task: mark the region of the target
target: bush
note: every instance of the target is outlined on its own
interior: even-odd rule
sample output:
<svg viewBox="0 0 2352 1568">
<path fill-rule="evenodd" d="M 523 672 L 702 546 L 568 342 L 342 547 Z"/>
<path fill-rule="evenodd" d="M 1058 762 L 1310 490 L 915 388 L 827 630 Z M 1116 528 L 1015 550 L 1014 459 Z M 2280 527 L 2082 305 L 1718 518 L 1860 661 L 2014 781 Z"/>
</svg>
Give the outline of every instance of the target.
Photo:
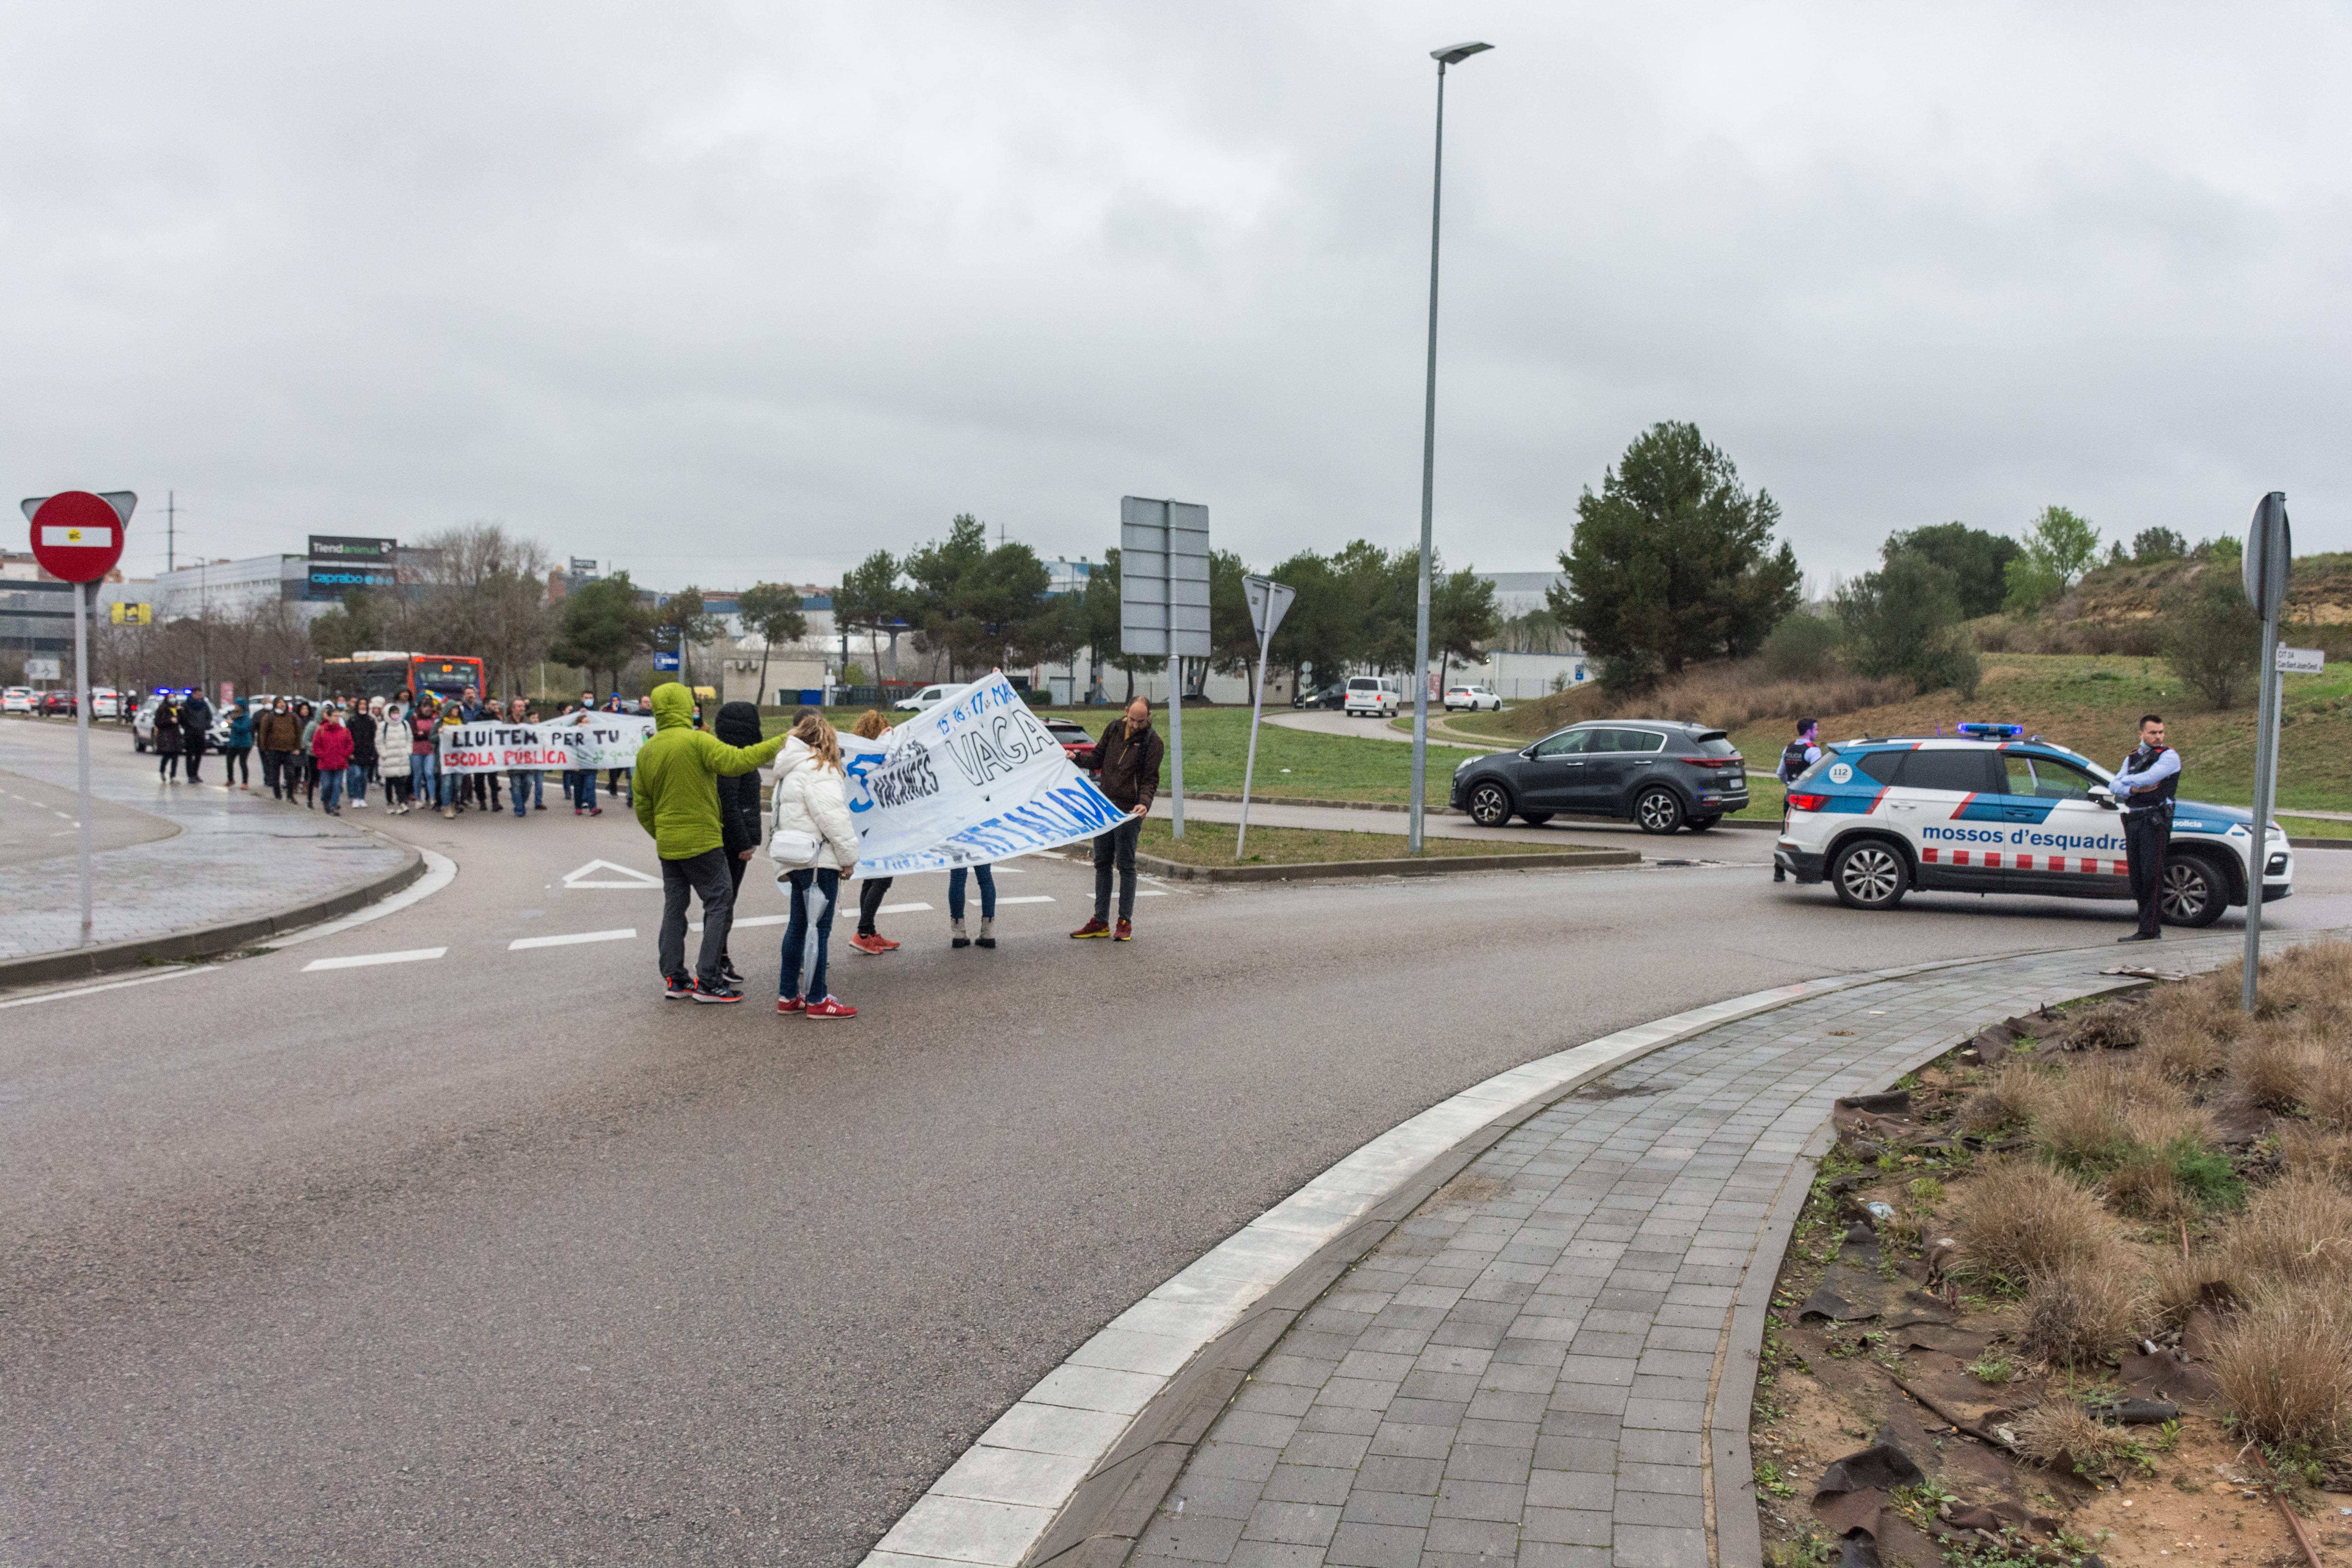
<svg viewBox="0 0 2352 1568">
<path fill-rule="evenodd" d="M 2318 1048 L 2296 1034 L 2274 1026 L 2261 1029 L 2242 1042 L 2233 1053 L 2230 1068 L 2230 1089 L 2232 1098 L 2241 1104 L 2282 1114 L 2295 1110 L 2305 1100 L 2307 1078 L 2321 1059 Z"/>
<path fill-rule="evenodd" d="M 2071 1367 L 2095 1360 L 2137 1336 L 2152 1319 L 2152 1300 L 2144 1282 L 2111 1258 L 2071 1261 L 2053 1268 L 2039 1270 L 2029 1277 L 2020 1344 L 2028 1354 Z"/>
<path fill-rule="evenodd" d="M 2032 1276 L 2068 1265 L 2110 1259 L 2116 1249 L 2116 1228 L 2095 1194 L 2072 1178 L 2036 1161 L 2011 1161 L 1989 1166 L 1976 1179 L 1953 1227 L 1962 1258 L 1979 1277 L 2011 1289 L 2022 1289 Z"/>
<path fill-rule="evenodd" d="M 2021 1455 L 2047 1468 L 2069 1463 L 2088 1479 L 2094 1479 L 2111 1467 L 2126 1437 L 2121 1430 L 2098 1422 L 2074 1399 L 2062 1394 L 2046 1399 L 2011 1423 Z"/>
<path fill-rule="evenodd" d="M 2213 1348 L 2210 1365 L 2222 1396 L 2236 1414 L 2243 1434 L 2273 1445 L 2300 1447 L 2322 1456 L 2338 1459 L 2352 1449 L 2352 1327 L 2342 1295 L 2274 1287 L 2260 1292 L 2227 1319 Z"/>
<path fill-rule="evenodd" d="M 1956 581 L 1950 570 L 1916 552 L 1898 552 L 1888 556 L 1881 569 L 1850 583 L 1839 592 L 1833 605 L 1853 664 L 1865 676 L 1904 676 L 1919 694 L 1953 686 L 1972 696 L 1980 676 L 1977 661 L 1959 629 L 1960 614 Z"/>
<path fill-rule="evenodd" d="M 2314 1176 L 2293 1174 L 2255 1194 L 2223 1236 L 2222 1252 L 2236 1282 L 2263 1278 L 2281 1283 L 2326 1283 L 2340 1293 L 2352 1286 L 2352 1195 Z"/>
<path fill-rule="evenodd" d="M 1962 1131 L 1987 1134 L 2030 1120 L 2047 1094 L 2047 1081 L 2023 1058 L 2013 1055 L 2003 1061 L 1961 1107 L 1956 1121 Z"/>
<path fill-rule="evenodd" d="M 2217 568 L 2202 572 L 2193 588 L 2178 590 L 2164 596 L 2164 615 L 2169 627 L 2160 645 L 2176 675 L 2216 709 L 2230 709 L 2252 692 L 2259 676 L 2261 622 L 2236 579 Z"/>
<path fill-rule="evenodd" d="M 1837 628 L 1830 620 L 1800 611 L 1782 619 L 1766 638 L 1761 651 L 1766 670 L 1777 680 L 1807 680 L 1818 679 L 1827 671 L 1840 638 Z"/>
</svg>

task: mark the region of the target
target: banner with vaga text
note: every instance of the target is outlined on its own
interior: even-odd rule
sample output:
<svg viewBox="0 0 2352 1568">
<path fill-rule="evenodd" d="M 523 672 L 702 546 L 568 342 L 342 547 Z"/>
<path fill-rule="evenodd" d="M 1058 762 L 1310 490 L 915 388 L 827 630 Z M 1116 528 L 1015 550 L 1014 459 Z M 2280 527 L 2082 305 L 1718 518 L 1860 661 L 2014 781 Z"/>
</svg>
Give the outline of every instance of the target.
<svg viewBox="0 0 2352 1568">
<path fill-rule="evenodd" d="M 655 730 L 653 717 L 595 712 L 535 724 L 520 724 L 492 721 L 443 726 L 438 732 L 440 766 L 444 773 L 458 774 L 510 771 L 571 771 L 633 767 L 638 749 Z"/>
<path fill-rule="evenodd" d="M 860 838 L 859 878 L 879 878 L 984 864 L 1095 837 L 1121 821 L 1126 814 L 1070 763 L 1059 742 L 1035 718 L 1019 693 L 1000 672 L 976 682 L 874 740 L 840 735 L 851 810 Z"/>
</svg>

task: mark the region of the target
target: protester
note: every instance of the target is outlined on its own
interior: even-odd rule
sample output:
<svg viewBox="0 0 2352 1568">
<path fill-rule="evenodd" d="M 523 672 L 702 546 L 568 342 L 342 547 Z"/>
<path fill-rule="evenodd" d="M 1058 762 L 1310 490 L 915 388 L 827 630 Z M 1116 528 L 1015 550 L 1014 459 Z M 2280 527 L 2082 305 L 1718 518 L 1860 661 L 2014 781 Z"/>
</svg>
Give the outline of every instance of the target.
<svg viewBox="0 0 2352 1568">
<path fill-rule="evenodd" d="M 158 755 L 158 781 L 177 783 L 182 735 L 179 706 L 167 696 L 158 703 L 152 719 L 152 743 Z"/>
<path fill-rule="evenodd" d="M 969 869 L 976 875 L 981 900 L 981 917 L 977 944 L 981 948 L 992 950 L 997 945 L 992 934 L 992 920 L 996 900 L 996 889 L 991 867 L 985 863 Z M 964 921 L 967 868 L 958 867 L 950 870 L 948 899 L 952 948 L 960 949 L 971 944 L 966 935 Z"/>
<path fill-rule="evenodd" d="M 301 722 L 300 757 L 302 765 L 301 784 L 306 809 L 315 809 L 315 798 L 319 779 L 319 768 L 313 746 L 316 733 L 323 719 L 322 712 L 305 700 L 298 700 L 295 706 L 296 718 Z"/>
<path fill-rule="evenodd" d="M 509 770 L 509 786 L 515 816 L 520 817 L 526 816 L 527 799 L 536 803 L 536 809 L 543 811 L 543 772 L 539 768 L 526 767 Z M 518 725 L 531 724 L 536 721 L 525 699 L 517 697 L 510 703 L 508 717 L 509 722 Z"/>
<path fill-rule="evenodd" d="M 659 962 L 668 999 L 739 1004 L 744 994 L 723 978 L 719 968 L 731 925 L 734 887 L 725 869 L 725 843 L 716 779 L 755 773 L 785 747 L 785 735 L 738 749 L 690 726 L 692 697 L 682 686 L 666 682 L 653 693 L 656 730 L 638 752 L 634 769 L 646 798 L 634 801 L 635 815 L 654 839 L 663 869 L 665 901 L 658 942 Z M 705 929 L 695 976 L 689 981 L 685 965 L 684 948 L 689 892 L 701 901 Z"/>
<path fill-rule="evenodd" d="M 224 788 L 251 790 L 249 757 L 254 745 L 254 725 L 246 700 L 239 699 L 229 709 L 227 740 L 222 751 L 225 773 Z"/>
<path fill-rule="evenodd" d="M 593 770 L 565 769 L 562 775 L 563 791 L 566 800 L 571 803 L 576 816 L 593 805 Z M 595 704 L 593 691 L 583 691 L 579 704 L 575 707 L 568 705 L 562 719 L 576 723 L 589 721 L 594 711 Z M 583 799 L 583 779 L 586 781 L 586 800 Z M 575 713 L 582 715 L 580 719 L 572 719 Z"/>
<path fill-rule="evenodd" d="M 627 768 L 614 767 L 607 769 L 604 787 L 606 795 L 618 798 L 623 795 L 623 784 L 631 771 Z M 616 690 L 610 694 L 604 710 L 616 714 L 631 713 L 639 710 L 625 702 L 620 692 Z M 634 805 L 633 784 L 629 803 Z"/>
<path fill-rule="evenodd" d="M 179 705 L 182 757 L 186 782 L 192 784 L 200 784 L 200 768 L 214 716 L 211 708 L 199 691 L 192 691 Z"/>
<path fill-rule="evenodd" d="M 879 955 L 900 947 L 898 942 L 880 936 L 877 928 L 877 914 L 895 879 L 886 878 L 866 880 L 860 883 L 860 906 L 857 928 L 848 944 L 856 951 L 869 955 Z M 852 732 L 862 739 L 877 739 L 887 731 L 889 724 L 878 710 L 868 709 L 855 723 Z"/>
<path fill-rule="evenodd" d="M 296 785 L 295 769 L 301 741 L 300 726 L 285 697 L 273 698 L 271 709 L 260 718 L 256 732 L 261 757 L 264 783 L 275 799 L 289 799 Z"/>
<path fill-rule="evenodd" d="M 841 877 L 855 872 L 858 850 L 857 836 L 849 808 L 837 735 L 821 716 L 810 713 L 794 723 L 775 775 L 770 850 L 779 880 L 787 884 L 791 911 L 781 955 L 777 1012 L 829 1019 L 854 1018 L 856 1010 L 831 995 L 827 984 L 826 948 Z M 801 986 L 804 958 L 808 963 L 805 993 Z"/>
<path fill-rule="evenodd" d="M 1108 936 L 1121 942 L 1132 939 L 1131 917 L 1137 890 L 1136 847 L 1142 823 L 1156 795 L 1165 745 L 1151 726 L 1150 703 L 1139 696 L 1129 703 L 1124 719 L 1108 726 L 1081 765 L 1097 774 L 1103 795 L 1129 813 L 1127 819 L 1094 838 L 1093 859 L 1096 876 L 1095 910 L 1088 921 L 1070 934 L 1076 939 Z M 1108 923 L 1114 865 L 1119 881 L 1119 913 L 1115 930 Z"/>
<path fill-rule="evenodd" d="M 409 787 L 414 734 L 397 701 L 386 704 L 378 731 L 380 781 L 383 784 L 388 815 L 404 815 L 413 808 L 413 794 Z"/>
<path fill-rule="evenodd" d="M 378 728 L 376 720 L 364 705 L 353 707 L 344 721 L 351 737 L 352 749 L 345 783 L 346 798 L 354 808 L 366 808 L 366 784 L 378 762 Z"/>
<path fill-rule="evenodd" d="M 727 868 L 737 902 L 749 861 L 761 843 L 761 811 L 760 775 L 756 771 L 740 775 L 722 775 L 716 779 Z M 713 728 L 718 741 L 738 749 L 758 744 L 763 736 L 757 707 L 741 701 L 723 704 L 717 712 Z M 744 979 L 731 962 L 731 954 L 722 952 L 720 970 L 730 984 L 740 986 Z"/>
<path fill-rule="evenodd" d="M 439 707 L 429 691 L 411 709 L 411 795 L 419 809 L 440 812 L 445 817 L 452 816 L 446 798 L 445 780 L 439 768 L 438 749 Z"/>
<path fill-rule="evenodd" d="M 324 813 L 331 816 L 341 816 L 340 803 L 352 762 L 354 741 L 338 709 L 330 706 L 321 710 L 319 723 L 311 736 L 311 752 L 316 763 L 320 795 Z"/>
</svg>

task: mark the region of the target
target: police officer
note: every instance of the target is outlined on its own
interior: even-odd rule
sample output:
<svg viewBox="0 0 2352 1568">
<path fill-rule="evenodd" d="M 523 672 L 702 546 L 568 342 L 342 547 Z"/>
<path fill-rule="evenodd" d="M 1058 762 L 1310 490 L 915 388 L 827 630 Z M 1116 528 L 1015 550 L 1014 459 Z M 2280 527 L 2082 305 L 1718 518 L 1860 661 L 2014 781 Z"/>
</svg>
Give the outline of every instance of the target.
<svg viewBox="0 0 2352 1568">
<path fill-rule="evenodd" d="M 1793 739 L 1784 750 L 1777 772 L 1784 789 L 1821 759 L 1822 750 L 1818 744 L 1818 721 L 1811 718 L 1801 718 Z M 1783 882 L 1787 879 L 1786 869 L 1775 859 L 1773 881 Z"/>
<path fill-rule="evenodd" d="M 2180 764 L 2179 753 L 2166 747 L 2164 722 L 2159 715 L 2147 714 L 2139 721 L 2140 746 L 2125 759 L 2112 787 L 2123 806 L 2130 883 L 2138 909 L 2138 929 L 2118 942 L 2160 940 L 2160 901 L 2165 854 L 2172 822 Z"/>
</svg>

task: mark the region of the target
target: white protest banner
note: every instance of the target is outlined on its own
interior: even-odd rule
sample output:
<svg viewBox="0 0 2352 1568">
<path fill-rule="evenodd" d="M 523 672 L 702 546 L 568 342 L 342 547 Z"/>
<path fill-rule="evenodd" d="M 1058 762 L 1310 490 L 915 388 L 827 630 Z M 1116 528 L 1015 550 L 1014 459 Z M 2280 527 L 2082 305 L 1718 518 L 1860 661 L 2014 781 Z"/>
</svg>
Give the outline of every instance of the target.
<svg viewBox="0 0 2352 1568">
<path fill-rule="evenodd" d="M 459 774 L 510 771 L 582 770 L 632 767 L 639 746 L 654 732 L 655 721 L 648 716 L 594 713 L 538 724 L 520 724 L 487 720 L 465 724 L 443 726 L 438 731 L 442 772 Z"/>
<path fill-rule="evenodd" d="M 1061 745 L 1029 710 L 1023 698 L 1002 674 L 992 674 L 873 741 L 841 735 L 849 804 L 861 840 L 858 877 L 879 878 L 983 864 L 1097 836 L 1127 816 L 1069 762 Z"/>
</svg>

